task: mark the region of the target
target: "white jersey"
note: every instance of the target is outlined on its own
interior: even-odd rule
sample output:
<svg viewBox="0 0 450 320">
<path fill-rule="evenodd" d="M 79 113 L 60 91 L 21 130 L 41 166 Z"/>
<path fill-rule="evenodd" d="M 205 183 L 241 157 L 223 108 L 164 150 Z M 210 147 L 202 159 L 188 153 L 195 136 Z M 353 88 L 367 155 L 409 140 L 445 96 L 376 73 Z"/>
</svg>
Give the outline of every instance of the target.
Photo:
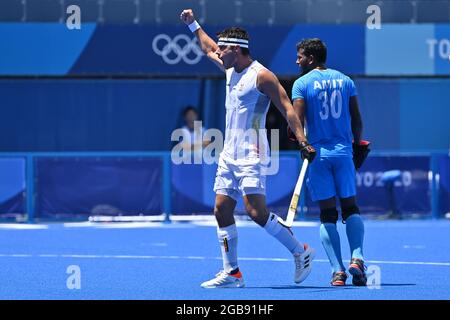
<svg viewBox="0 0 450 320">
<path fill-rule="evenodd" d="M 258 161 L 263 160 L 268 160 L 269 150 L 265 126 L 266 116 L 270 103 L 270 99 L 264 94 L 257 89 L 257 76 L 259 71 L 266 68 L 255 60 L 251 65 L 239 73 L 232 68 L 226 70 L 226 123 L 224 148 L 221 154 L 222 157 L 228 160 L 235 160 L 241 163 Z"/>
</svg>

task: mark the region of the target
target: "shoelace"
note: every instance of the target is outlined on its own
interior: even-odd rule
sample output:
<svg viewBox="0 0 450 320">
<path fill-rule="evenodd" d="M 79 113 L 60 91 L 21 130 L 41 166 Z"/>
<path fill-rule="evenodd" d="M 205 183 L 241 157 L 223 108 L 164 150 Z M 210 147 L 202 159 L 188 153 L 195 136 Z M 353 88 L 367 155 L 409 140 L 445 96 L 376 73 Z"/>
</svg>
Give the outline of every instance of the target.
<svg viewBox="0 0 450 320">
<path fill-rule="evenodd" d="M 221 283 L 225 281 L 225 280 L 228 276 L 228 275 L 224 270 L 220 270 L 215 276 L 216 277 L 215 280 L 219 283 Z"/>
<path fill-rule="evenodd" d="M 219 272 L 215 274 L 215 277 L 219 277 L 223 272 L 224 274 L 224 270 L 220 270 Z"/>
</svg>

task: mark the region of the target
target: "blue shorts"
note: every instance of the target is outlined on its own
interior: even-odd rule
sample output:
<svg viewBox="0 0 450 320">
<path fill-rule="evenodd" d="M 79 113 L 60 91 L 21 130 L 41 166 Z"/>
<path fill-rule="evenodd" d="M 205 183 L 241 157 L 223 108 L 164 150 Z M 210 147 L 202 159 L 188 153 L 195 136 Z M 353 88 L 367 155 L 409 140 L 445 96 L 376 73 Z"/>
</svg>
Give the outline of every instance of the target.
<svg viewBox="0 0 450 320">
<path fill-rule="evenodd" d="M 335 157 L 316 157 L 309 166 L 308 173 L 308 177 L 306 182 L 313 201 L 318 201 L 328 199 L 337 196 L 340 198 L 347 198 L 356 195 L 356 171 L 354 166 L 352 157 L 346 156 L 337 156 Z"/>
</svg>

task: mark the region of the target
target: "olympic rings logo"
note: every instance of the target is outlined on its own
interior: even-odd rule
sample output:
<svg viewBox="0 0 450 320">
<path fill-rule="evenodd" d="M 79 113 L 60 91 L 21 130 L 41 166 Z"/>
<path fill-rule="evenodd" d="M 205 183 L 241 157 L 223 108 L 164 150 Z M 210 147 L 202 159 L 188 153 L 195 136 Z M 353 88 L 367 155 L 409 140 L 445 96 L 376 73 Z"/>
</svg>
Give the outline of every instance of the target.
<svg viewBox="0 0 450 320">
<path fill-rule="evenodd" d="M 173 65 L 178 63 L 182 60 L 186 63 L 192 65 L 197 64 L 201 59 L 204 54 L 198 46 L 197 43 L 197 38 L 191 38 L 187 35 L 183 34 L 179 34 L 172 39 L 166 34 L 159 34 L 153 39 L 152 46 L 153 50 L 157 55 L 161 56 L 164 61 L 168 64 Z"/>
</svg>

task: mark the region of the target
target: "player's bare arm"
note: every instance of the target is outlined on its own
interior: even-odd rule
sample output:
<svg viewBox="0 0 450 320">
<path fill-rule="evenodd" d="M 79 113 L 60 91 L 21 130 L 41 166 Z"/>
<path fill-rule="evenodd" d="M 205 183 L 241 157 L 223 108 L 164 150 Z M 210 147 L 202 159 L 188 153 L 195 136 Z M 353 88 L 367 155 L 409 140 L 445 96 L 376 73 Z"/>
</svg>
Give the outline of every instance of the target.
<svg viewBox="0 0 450 320">
<path fill-rule="evenodd" d="M 354 141 L 357 145 L 361 139 L 362 131 L 362 120 L 359 108 L 358 99 L 357 101 L 357 96 L 354 96 L 350 97 L 350 102 L 349 104 L 351 120 L 351 128 L 353 136 Z"/>
<path fill-rule="evenodd" d="M 311 162 L 314 158 L 316 152 L 314 148 L 308 143 L 305 135 L 303 126 L 298 117 L 285 91 L 274 74 L 265 68 L 258 73 L 257 84 L 258 90 L 267 95 L 286 119 L 290 128 L 291 128 L 300 144 L 303 159 L 307 159 Z"/>
<path fill-rule="evenodd" d="M 224 72 L 225 72 L 225 67 L 224 69 L 223 63 L 219 58 L 216 52 L 218 49 L 218 45 L 201 27 L 194 32 L 199 42 L 201 49 L 208 58 Z M 195 21 L 194 13 L 192 9 L 184 9 L 180 15 L 180 19 L 188 26 Z"/>
<path fill-rule="evenodd" d="M 305 122 L 305 111 L 306 105 L 304 100 L 302 99 L 296 99 L 293 101 L 293 105 L 294 111 L 295 111 L 303 126 L 304 126 Z"/>
<path fill-rule="evenodd" d="M 268 96 L 285 118 L 296 137 L 299 142 L 306 142 L 307 140 L 304 134 L 303 127 L 299 119 L 296 114 L 292 105 L 284 89 L 279 82 L 275 75 L 270 71 L 265 69 L 260 71 L 258 75 L 257 85 L 259 90 Z"/>
</svg>

